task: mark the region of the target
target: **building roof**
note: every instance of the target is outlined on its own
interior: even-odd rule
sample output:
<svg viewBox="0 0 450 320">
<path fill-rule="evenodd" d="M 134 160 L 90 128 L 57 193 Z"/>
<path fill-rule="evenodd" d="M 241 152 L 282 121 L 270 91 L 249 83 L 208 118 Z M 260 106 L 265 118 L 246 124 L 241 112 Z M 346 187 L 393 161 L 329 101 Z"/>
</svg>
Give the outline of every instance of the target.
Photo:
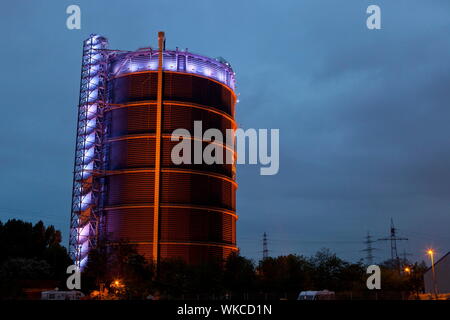
<svg viewBox="0 0 450 320">
<path fill-rule="evenodd" d="M 448 252 L 438 260 L 434 263 L 435 268 L 436 266 L 437 265 L 447 257 L 450 255 L 450 251 Z M 431 271 L 431 266 L 426 270 L 427 273 L 430 269 Z"/>
</svg>

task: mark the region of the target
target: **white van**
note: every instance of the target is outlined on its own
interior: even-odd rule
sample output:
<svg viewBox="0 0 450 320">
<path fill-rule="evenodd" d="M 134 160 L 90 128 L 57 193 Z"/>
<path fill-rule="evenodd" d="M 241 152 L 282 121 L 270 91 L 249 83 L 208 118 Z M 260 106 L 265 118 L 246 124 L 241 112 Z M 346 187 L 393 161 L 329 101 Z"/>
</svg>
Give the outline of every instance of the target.
<svg viewBox="0 0 450 320">
<path fill-rule="evenodd" d="M 323 291 L 303 291 L 299 293 L 297 300 L 335 300 L 335 292 L 326 290 L 321 290 Z"/>
</svg>

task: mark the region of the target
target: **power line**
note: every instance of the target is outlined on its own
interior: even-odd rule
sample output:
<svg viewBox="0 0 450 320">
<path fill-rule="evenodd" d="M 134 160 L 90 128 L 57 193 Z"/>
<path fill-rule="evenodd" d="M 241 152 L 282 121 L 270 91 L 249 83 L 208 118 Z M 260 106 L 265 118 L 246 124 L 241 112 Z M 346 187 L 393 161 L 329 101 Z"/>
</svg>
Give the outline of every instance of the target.
<svg viewBox="0 0 450 320">
<path fill-rule="evenodd" d="M 397 241 L 409 240 L 407 239 L 409 238 L 399 237 L 397 235 L 397 230 L 394 225 L 393 220 L 391 217 L 390 235 L 389 237 L 377 239 L 380 241 L 390 241 L 391 247 L 391 260 L 397 264 L 398 268 L 400 268 L 400 263 L 398 254 L 397 249 Z"/>
<path fill-rule="evenodd" d="M 409 256 L 413 256 L 413 254 L 411 253 L 406 252 L 405 248 L 402 254 L 403 262 L 403 263 L 407 263 L 408 259 L 407 257 Z"/>
<path fill-rule="evenodd" d="M 268 257 L 268 250 L 269 252 L 268 247 L 267 236 L 266 232 L 264 232 L 263 237 L 263 261 L 267 259 Z"/>
<path fill-rule="evenodd" d="M 366 240 L 363 242 L 366 244 L 366 248 L 361 251 L 367 252 L 366 253 L 366 258 L 365 258 L 368 265 L 372 265 L 374 257 L 373 252 L 376 248 L 375 248 L 371 245 L 376 242 L 376 240 L 372 240 L 373 237 L 370 234 L 370 232 L 367 232 Z"/>
<path fill-rule="evenodd" d="M 267 236 L 266 232 L 264 232 L 263 237 L 263 261 L 267 259 L 268 257 L 268 251 L 269 253 L 268 246 Z"/>
</svg>

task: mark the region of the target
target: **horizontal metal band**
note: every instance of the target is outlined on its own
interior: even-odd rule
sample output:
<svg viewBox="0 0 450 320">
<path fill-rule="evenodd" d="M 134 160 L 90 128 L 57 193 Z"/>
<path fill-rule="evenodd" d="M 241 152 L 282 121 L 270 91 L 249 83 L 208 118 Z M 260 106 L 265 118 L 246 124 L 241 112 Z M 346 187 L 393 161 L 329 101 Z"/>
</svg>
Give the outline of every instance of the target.
<svg viewBox="0 0 450 320">
<path fill-rule="evenodd" d="M 234 129 L 238 127 L 233 117 L 217 108 L 210 106 L 187 102 L 171 100 L 164 100 L 162 105 L 170 105 L 190 107 L 199 109 L 218 114 L 224 117 L 228 120 L 232 122 Z M 106 112 L 112 110 L 134 106 L 155 105 L 156 107 L 156 100 L 144 100 L 137 102 L 132 102 L 120 104 L 108 103 L 106 109 L 103 111 Z"/>
<path fill-rule="evenodd" d="M 152 133 L 150 134 L 137 134 L 121 136 L 109 139 L 105 142 L 108 143 L 127 140 L 137 139 L 148 138 L 155 138 L 156 134 Z M 196 137 L 190 136 L 192 137 L 187 137 L 183 136 L 183 139 L 195 140 L 196 141 L 207 142 L 212 144 L 217 145 L 226 149 L 234 155 L 236 151 L 232 149 L 229 145 L 215 141 L 212 141 L 200 139 Z M 162 134 L 162 138 L 166 139 L 170 139 L 172 138 L 172 134 Z"/>
<path fill-rule="evenodd" d="M 237 188 L 238 184 L 232 179 L 227 176 L 220 174 L 196 170 L 184 169 L 161 168 L 161 172 L 166 173 L 181 173 L 201 175 L 212 177 L 226 181 L 231 183 Z M 104 171 L 104 175 L 108 176 L 109 175 L 116 175 L 132 173 L 148 173 L 155 172 L 155 169 L 151 169 L 145 168 L 147 169 L 135 169 L 113 170 L 108 170 Z"/>
<path fill-rule="evenodd" d="M 233 96 L 236 101 L 237 98 L 236 94 L 233 89 L 226 84 L 212 78 L 205 76 L 193 73 L 184 72 L 176 71 L 163 70 L 164 75 L 168 73 L 173 74 L 179 74 L 201 78 L 214 82 L 222 86 L 228 90 Z M 156 75 L 158 71 L 146 70 L 142 70 L 144 71 L 134 71 L 136 72 L 123 73 L 119 75 L 110 78 L 107 80 L 111 80 L 120 78 L 132 75 L 139 74 L 152 73 L 156 73 Z"/>
<path fill-rule="evenodd" d="M 182 241 L 178 242 L 174 241 L 160 241 L 159 244 L 162 245 L 192 245 L 205 246 L 209 246 L 225 248 L 237 251 L 238 249 L 236 245 L 232 245 L 219 243 L 209 242 L 193 242 Z M 134 244 L 145 244 L 149 245 L 153 244 L 153 242 L 147 241 L 130 241 L 127 243 Z"/>
<path fill-rule="evenodd" d="M 229 215 L 233 217 L 237 220 L 238 216 L 234 211 L 227 209 L 216 207 L 204 206 L 185 204 L 177 204 L 163 203 L 159 206 L 162 208 L 172 208 L 191 209 L 207 211 L 213 211 Z M 105 207 L 101 210 L 107 211 L 125 209 L 154 208 L 153 204 L 144 204 L 142 205 L 129 205 L 111 206 Z"/>
</svg>

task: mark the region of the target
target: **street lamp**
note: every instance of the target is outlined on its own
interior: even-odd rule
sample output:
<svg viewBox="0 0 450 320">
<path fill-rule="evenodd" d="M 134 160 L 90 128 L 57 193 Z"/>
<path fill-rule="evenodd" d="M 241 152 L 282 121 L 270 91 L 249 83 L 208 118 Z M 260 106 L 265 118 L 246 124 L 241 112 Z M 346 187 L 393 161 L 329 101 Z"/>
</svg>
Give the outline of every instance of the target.
<svg viewBox="0 0 450 320">
<path fill-rule="evenodd" d="M 411 272 L 411 269 L 409 267 L 405 267 L 404 270 L 404 272 L 408 274 L 408 276 Z"/>
<path fill-rule="evenodd" d="M 438 299 L 438 292 L 437 288 L 436 277 L 434 263 L 434 251 L 433 249 L 429 249 L 427 252 L 430 257 L 431 261 L 432 270 L 433 286 L 436 299 Z"/>
<path fill-rule="evenodd" d="M 113 288 L 114 290 L 114 294 L 117 295 L 121 294 L 125 287 L 121 280 L 122 279 L 116 279 L 112 281 L 110 286 L 112 290 Z"/>
</svg>

